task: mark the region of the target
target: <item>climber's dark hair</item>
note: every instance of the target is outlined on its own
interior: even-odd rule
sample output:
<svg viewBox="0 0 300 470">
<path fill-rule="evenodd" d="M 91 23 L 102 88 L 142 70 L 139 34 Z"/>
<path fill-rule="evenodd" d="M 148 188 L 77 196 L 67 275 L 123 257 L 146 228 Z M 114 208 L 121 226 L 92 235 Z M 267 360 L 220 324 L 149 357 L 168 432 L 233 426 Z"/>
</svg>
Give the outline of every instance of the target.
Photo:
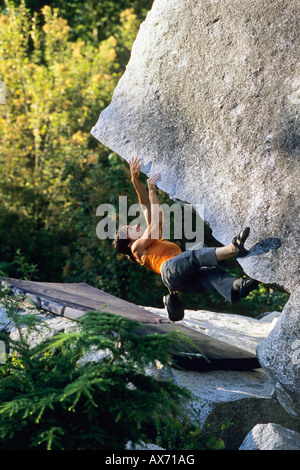
<svg viewBox="0 0 300 470">
<path fill-rule="evenodd" d="M 118 255 L 122 255 L 125 256 L 131 260 L 131 261 L 136 262 L 136 259 L 135 259 L 129 246 L 127 245 L 129 244 L 131 240 L 127 237 L 127 229 L 124 227 L 120 227 L 117 231 L 113 242 L 113 246 L 115 249 Z"/>
</svg>

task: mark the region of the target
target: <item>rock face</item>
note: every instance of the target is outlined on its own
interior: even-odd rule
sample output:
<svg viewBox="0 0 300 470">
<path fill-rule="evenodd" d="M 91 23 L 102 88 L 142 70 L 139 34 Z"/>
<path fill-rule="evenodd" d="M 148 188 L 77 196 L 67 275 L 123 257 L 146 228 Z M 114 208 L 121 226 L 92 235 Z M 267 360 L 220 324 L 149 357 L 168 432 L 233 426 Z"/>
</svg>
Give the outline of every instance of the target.
<svg viewBox="0 0 300 470">
<path fill-rule="evenodd" d="M 276 450 L 280 444 L 283 448 L 297 445 L 297 441 L 290 442 L 290 435 L 300 430 L 300 420 L 292 418 L 274 397 L 272 383 L 266 373 L 261 369 L 240 372 L 234 371 L 211 371 L 200 374 L 196 372 L 172 369 L 166 377 L 166 371 L 161 371 L 162 377 L 171 378 L 178 384 L 187 388 L 192 392 L 193 396 L 191 407 L 192 411 L 191 416 L 202 429 L 207 425 L 218 428 L 219 424 L 230 421 L 230 425 L 221 433 L 227 450 L 236 450 L 243 444 L 243 449 L 262 448 L 272 449 L 273 444 Z M 222 313 L 203 311 L 192 311 L 186 310 L 183 322 L 186 327 L 200 331 L 205 334 L 241 348 L 250 352 L 255 352 L 256 348 L 270 332 L 274 329 L 280 315 L 279 311 L 268 314 L 259 320 L 239 315 L 230 315 Z M 272 423 L 273 428 L 277 430 L 277 426 L 286 432 L 282 433 L 279 440 L 274 436 L 270 439 L 264 434 L 261 442 L 256 439 L 256 426 L 260 426 L 264 430 L 268 423 Z M 164 317 L 168 315 L 165 310 L 147 307 L 147 309 Z M 247 442 L 242 441 L 248 437 Z"/>
<path fill-rule="evenodd" d="M 191 418 L 196 417 L 195 421 L 204 430 L 207 425 L 218 428 L 221 423 L 231 423 L 221 434 L 227 450 L 235 450 L 240 447 L 245 437 L 257 423 L 264 423 L 275 422 L 284 427 L 291 428 L 297 432 L 299 428 L 299 422 L 290 420 L 290 417 L 280 405 L 277 400 L 272 397 L 272 386 L 262 369 L 244 372 L 228 371 L 210 371 L 200 376 L 197 372 L 187 372 L 173 369 L 170 378 L 180 385 L 188 388 L 193 394 Z"/>
<path fill-rule="evenodd" d="M 260 424 L 256 425 L 246 437 L 239 450 L 299 450 L 300 446 L 300 433 L 287 429 L 280 425 L 272 423 L 267 424 Z"/>
<path fill-rule="evenodd" d="M 294 415 L 300 414 L 300 367 L 299 256 L 299 210 L 300 150 L 299 127 L 300 84 L 299 75 L 299 26 L 300 13 L 298 0 L 255 0 L 248 2 L 237 0 L 160 0 L 155 2 L 140 30 L 133 47 L 130 62 L 115 91 L 111 104 L 102 113 L 91 133 L 101 142 L 127 160 L 132 156 L 139 155 L 148 169 L 161 172 L 161 182 L 157 185 L 173 198 L 195 205 L 204 204 L 204 218 L 212 229 L 214 237 L 226 245 L 242 227 L 248 225 L 251 229 L 248 246 L 257 244 L 260 240 L 275 237 L 281 241 L 280 249 L 253 253 L 239 262 L 247 274 L 265 283 L 275 283 L 285 287 L 292 295 L 272 333 L 259 346 L 258 355 L 262 365 L 276 385 L 277 396 L 284 408 Z"/>
</svg>

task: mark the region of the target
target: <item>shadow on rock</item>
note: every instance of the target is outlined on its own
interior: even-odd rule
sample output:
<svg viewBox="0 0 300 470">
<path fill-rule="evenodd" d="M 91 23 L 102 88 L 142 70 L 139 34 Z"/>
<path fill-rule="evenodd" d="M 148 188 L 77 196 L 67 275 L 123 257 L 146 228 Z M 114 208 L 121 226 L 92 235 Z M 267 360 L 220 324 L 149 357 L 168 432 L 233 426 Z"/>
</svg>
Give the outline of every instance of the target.
<svg viewBox="0 0 300 470">
<path fill-rule="evenodd" d="M 255 256 L 267 253 L 270 251 L 276 250 L 280 248 L 282 244 L 280 239 L 276 238 L 267 238 L 260 241 L 252 247 L 249 251 L 249 253 L 246 258 L 250 257 L 251 256 Z"/>
</svg>

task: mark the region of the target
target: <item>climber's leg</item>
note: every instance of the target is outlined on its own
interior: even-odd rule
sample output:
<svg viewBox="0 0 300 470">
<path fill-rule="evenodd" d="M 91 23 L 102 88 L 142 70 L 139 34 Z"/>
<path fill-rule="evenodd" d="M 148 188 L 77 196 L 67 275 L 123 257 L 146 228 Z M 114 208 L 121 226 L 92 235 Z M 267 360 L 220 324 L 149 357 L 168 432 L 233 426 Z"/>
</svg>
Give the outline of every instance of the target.
<svg viewBox="0 0 300 470">
<path fill-rule="evenodd" d="M 228 245 L 223 247 L 217 247 L 215 250 L 215 255 L 218 262 L 220 262 L 231 257 L 236 256 L 237 252 L 236 249 L 232 243 Z"/>
<path fill-rule="evenodd" d="M 236 303 L 239 299 L 238 291 L 241 280 L 228 272 L 218 267 L 204 267 L 199 269 L 196 273 L 183 288 L 182 292 L 193 294 L 197 294 L 206 291 L 212 291 L 217 292 L 230 303 Z"/>
<path fill-rule="evenodd" d="M 216 257 L 215 248 L 208 247 L 204 247 L 197 249 L 197 246 L 192 249 L 182 253 L 171 259 L 163 263 L 161 270 L 161 276 L 164 283 L 170 291 L 181 291 L 191 278 L 196 273 L 198 269 L 204 266 L 219 266 L 219 262 Z"/>
</svg>

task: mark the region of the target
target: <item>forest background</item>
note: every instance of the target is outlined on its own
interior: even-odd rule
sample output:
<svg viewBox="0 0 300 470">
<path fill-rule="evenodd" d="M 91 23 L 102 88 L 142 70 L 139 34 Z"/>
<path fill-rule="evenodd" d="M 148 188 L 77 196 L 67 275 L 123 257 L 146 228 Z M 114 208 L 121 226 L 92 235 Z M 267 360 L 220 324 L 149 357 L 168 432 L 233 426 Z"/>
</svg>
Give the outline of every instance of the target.
<svg viewBox="0 0 300 470">
<path fill-rule="evenodd" d="M 0 270 L 10 277 L 19 277 L 24 271 L 29 279 L 51 282 L 83 282 L 139 305 L 162 307 L 162 298 L 167 292 L 159 276 L 135 264 L 117 258 L 110 239 L 100 240 L 95 233 L 99 219 L 95 211 L 100 204 L 109 203 L 118 211 L 119 196 L 128 196 L 128 207 L 138 201 L 131 183 L 128 165 L 123 159 L 100 144 L 90 133 L 102 110 L 110 103 L 113 92 L 128 63 L 131 48 L 139 28 L 152 4 L 152 0 L 87 1 L 83 3 L 78 0 L 62 1 L 17 0 L 13 2 L 0 0 L 0 79 L 5 85 L 5 102 L 0 103 L 0 160 L 1 170 L 0 193 Z M 238 313 L 255 316 L 265 312 L 282 309 L 288 295 L 260 284 L 260 288 L 236 306 L 230 306 L 215 293 L 206 293 L 199 296 L 182 296 L 186 308 Z M 236 261 L 229 261 L 225 268 L 237 275 L 244 275 Z M 205 245 L 212 246 L 220 245 L 213 239 L 209 227 L 205 226 Z M 161 201 L 170 205 L 174 204 L 165 193 L 158 191 Z M 174 240 L 184 249 L 184 240 Z M 141 174 L 141 179 L 146 183 L 146 177 Z"/>
</svg>

